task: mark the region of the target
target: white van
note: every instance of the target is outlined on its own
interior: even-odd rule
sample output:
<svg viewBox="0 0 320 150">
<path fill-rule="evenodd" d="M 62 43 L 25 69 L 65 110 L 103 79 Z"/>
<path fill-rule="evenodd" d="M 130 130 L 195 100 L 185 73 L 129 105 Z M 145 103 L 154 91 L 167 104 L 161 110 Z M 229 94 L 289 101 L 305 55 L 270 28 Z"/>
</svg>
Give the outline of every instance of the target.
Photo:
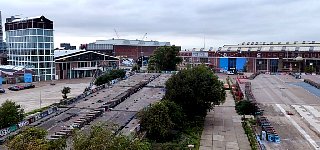
<svg viewBox="0 0 320 150">
<path fill-rule="evenodd" d="M 235 74 L 231 71 L 227 71 L 227 75 L 233 75 Z"/>
</svg>

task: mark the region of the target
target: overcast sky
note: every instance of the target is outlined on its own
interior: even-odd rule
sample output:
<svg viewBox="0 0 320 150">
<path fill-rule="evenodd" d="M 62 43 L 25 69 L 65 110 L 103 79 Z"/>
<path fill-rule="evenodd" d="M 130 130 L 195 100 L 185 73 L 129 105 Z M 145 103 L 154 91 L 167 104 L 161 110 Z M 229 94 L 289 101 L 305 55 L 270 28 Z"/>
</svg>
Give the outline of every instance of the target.
<svg viewBox="0 0 320 150">
<path fill-rule="evenodd" d="M 118 38 L 114 32 L 115 28 L 121 38 L 130 39 L 141 39 L 146 32 L 147 34 L 146 40 L 168 41 L 172 44 L 181 45 L 183 49 L 200 48 L 204 46 L 204 40 L 206 48 L 222 46 L 226 44 L 237 44 L 242 42 L 255 41 L 259 42 L 296 41 L 319 41 L 320 29 L 320 0 L 152 0 L 42 0 L 0 0 L 0 9 L 2 12 L 3 25 L 6 17 L 13 15 L 21 15 L 21 17 L 29 17 L 43 15 L 54 22 L 55 47 L 58 47 L 60 42 L 67 42 L 77 46 L 82 43 L 88 43 L 103 39 Z"/>
</svg>

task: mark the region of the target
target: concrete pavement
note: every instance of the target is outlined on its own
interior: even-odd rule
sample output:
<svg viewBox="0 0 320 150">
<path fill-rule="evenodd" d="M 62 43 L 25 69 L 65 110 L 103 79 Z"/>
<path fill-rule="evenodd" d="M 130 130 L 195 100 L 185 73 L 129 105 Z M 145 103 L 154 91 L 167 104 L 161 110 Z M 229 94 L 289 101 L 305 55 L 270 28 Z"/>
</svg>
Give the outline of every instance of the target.
<svg viewBox="0 0 320 150">
<path fill-rule="evenodd" d="M 224 104 L 219 106 L 216 106 L 213 111 L 208 112 L 204 124 L 204 129 L 202 133 L 200 144 L 200 150 L 240 150 L 238 149 L 245 150 L 250 150 L 251 148 L 247 136 L 244 131 L 242 127 L 241 120 L 241 116 L 238 115 L 235 110 L 235 103 L 231 94 L 230 91 L 226 91 L 227 97 L 226 95 L 226 100 Z"/>
</svg>

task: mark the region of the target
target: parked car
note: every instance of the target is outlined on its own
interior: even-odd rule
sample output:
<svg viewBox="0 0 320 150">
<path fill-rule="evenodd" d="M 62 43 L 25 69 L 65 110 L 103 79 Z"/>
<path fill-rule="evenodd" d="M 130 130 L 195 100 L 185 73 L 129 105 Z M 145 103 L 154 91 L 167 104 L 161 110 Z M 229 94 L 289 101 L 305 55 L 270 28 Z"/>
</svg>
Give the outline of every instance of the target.
<svg viewBox="0 0 320 150">
<path fill-rule="evenodd" d="M 34 87 L 36 86 L 31 83 L 26 83 L 24 86 L 25 89 L 34 88 L 36 88 Z"/>
<path fill-rule="evenodd" d="M 240 75 L 244 75 L 244 72 L 240 71 L 237 71 L 237 74 Z"/>
<path fill-rule="evenodd" d="M 17 86 L 15 85 L 10 87 L 7 89 L 14 91 L 19 91 L 21 89 Z"/>
<path fill-rule="evenodd" d="M 230 71 L 227 71 L 227 75 L 234 75 L 234 72 Z"/>
<path fill-rule="evenodd" d="M 18 90 L 23 90 L 24 88 L 24 86 L 22 85 L 15 85 L 20 89 Z"/>
<path fill-rule="evenodd" d="M 1 88 L 0 89 L 0 93 L 5 93 L 5 90 Z"/>
</svg>

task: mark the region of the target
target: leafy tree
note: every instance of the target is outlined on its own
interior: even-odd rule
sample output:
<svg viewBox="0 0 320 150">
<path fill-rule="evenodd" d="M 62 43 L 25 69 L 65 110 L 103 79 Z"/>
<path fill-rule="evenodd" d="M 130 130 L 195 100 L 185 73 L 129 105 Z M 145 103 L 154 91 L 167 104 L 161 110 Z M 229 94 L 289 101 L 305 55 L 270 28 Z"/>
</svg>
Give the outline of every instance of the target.
<svg viewBox="0 0 320 150">
<path fill-rule="evenodd" d="M 119 78 L 124 78 L 126 74 L 126 71 L 122 69 L 115 69 L 117 70 L 112 70 L 109 72 L 97 78 L 95 82 L 95 85 L 101 85 L 107 83 L 108 83 L 112 80 Z"/>
<path fill-rule="evenodd" d="M 103 124 L 97 124 L 92 126 L 90 130 L 87 132 L 84 131 L 80 131 L 76 132 L 73 138 L 73 144 L 74 150 L 85 150 L 83 149 L 92 150 L 135 150 L 137 149 L 146 150 L 150 149 L 150 144 L 137 139 L 131 140 L 127 137 L 122 135 L 115 135 L 113 131 L 114 127 L 107 124 L 101 123 Z"/>
<path fill-rule="evenodd" d="M 39 128 L 31 127 L 32 128 L 28 128 L 17 135 L 12 139 L 6 143 L 6 147 L 7 146 L 9 150 L 62 150 L 66 147 L 66 143 L 65 139 L 60 139 L 56 141 L 49 141 L 46 139 L 47 131 L 43 129 Z"/>
<path fill-rule="evenodd" d="M 8 100 L 5 101 L 5 102 L 1 104 L 0 111 L 0 129 L 7 127 L 8 127 L 21 121 L 24 117 L 24 111 L 22 107 L 21 109 L 21 105 L 19 105 L 12 101 Z"/>
<path fill-rule="evenodd" d="M 160 47 L 155 50 L 154 53 L 150 58 L 149 63 L 154 67 L 149 69 L 153 69 L 163 71 L 172 71 L 176 70 L 176 65 L 182 62 L 182 59 L 179 57 L 178 56 L 180 49 L 180 48 L 173 45 L 174 46 L 167 47 L 169 46 Z"/>
<path fill-rule="evenodd" d="M 207 66 L 201 65 L 190 69 L 180 71 L 176 74 L 171 77 L 166 83 L 166 90 L 165 99 L 173 101 L 177 104 L 180 105 L 187 116 L 192 119 L 196 116 L 200 116 L 205 117 L 207 110 L 212 109 L 214 105 L 217 105 L 225 101 L 225 92 L 223 88 L 223 82 L 219 81 L 217 76 L 213 74 Z"/>
<path fill-rule="evenodd" d="M 148 64 L 148 66 L 147 70 L 152 71 L 156 70 L 156 67 L 155 60 L 156 62 L 155 57 L 150 57 Z"/>
<path fill-rule="evenodd" d="M 144 110 L 142 110 L 139 114 L 140 123 L 142 130 L 147 131 L 147 137 L 152 140 L 164 141 L 170 138 L 171 134 L 171 129 L 172 131 L 174 127 L 174 123 L 172 122 L 169 114 L 171 110 L 169 110 L 169 109 L 164 102 L 159 102 L 157 103 L 152 105 Z"/>
<path fill-rule="evenodd" d="M 181 106 L 179 105 L 178 105 L 172 101 L 166 100 L 162 100 L 162 104 L 163 102 L 165 106 L 169 109 L 169 113 L 168 113 L 170 117 L 170 119 L 174 125 L 174 129 L 182 129 L 186 124 L 185 125 L 186 121 L 185 123 L 186 120 L 185 115 Z"/>
<path fill-rule="evenodd" d="M 71 92 L 71 88 L 69 87 L 64 87 L 61 91 L 62 95 L 63 93 L 62 97 L 65 99 L 67 99 L 67 94 Z"/>
<path fill-rule="evenodd" d="M 251 102 L 247 100 L 242 100 L 244 101 L 240 101 L 236 103 L 236 110 L 239 115 L 254 115 L 257 110 L 257 108 L 254 103 Z"/>
<path fill-rule="evenodd" d="M 304 69 L 305 72 L 307 73 L 311 73 L 315 71 L 316 70 L 312 67 L 314 66 L 306 66 Z"/>
</svg>

